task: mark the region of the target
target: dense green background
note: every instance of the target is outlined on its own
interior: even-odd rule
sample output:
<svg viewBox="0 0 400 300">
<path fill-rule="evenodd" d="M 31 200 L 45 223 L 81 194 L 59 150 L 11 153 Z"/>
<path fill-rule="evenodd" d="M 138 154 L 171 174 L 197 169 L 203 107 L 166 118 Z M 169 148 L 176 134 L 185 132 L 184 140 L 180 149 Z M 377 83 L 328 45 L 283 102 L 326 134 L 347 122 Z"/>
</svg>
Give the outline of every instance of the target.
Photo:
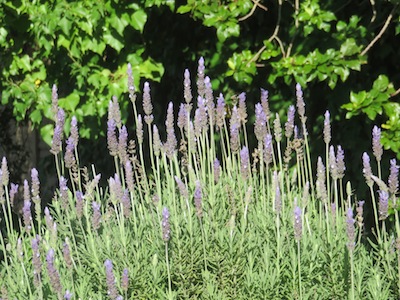
<svg viewBox="0 0 400 300">
<path fill-rule="evenodd" d="M 295 1 L 174 1 L 151 0 L 145 1 L 22 1 L 0 1 L 0 56 L 1 126 L 6 126 L 11 117 L 19 121 L 30 120 L 39 129 L 42 136 L 49 144 L 53 128 L 51 110 L 51 88 L 54 83 L 58 86 L 61 107 L 65 109 L 69 119 L 75 114 L 80 124 L 80 135 L 90 141 L 91 148 L 86 160 L 97 160 L 105 155 L 93 155 L 93 144 L 104 145 L 105 119 L 108 103 L 113 94 L 119 96 L 123 107 L 128 108 L 126 67 L 128 62 L 132 63 L 136 88 L 140 91 L 145 81 L 150 81 L 157 122 L 162 123 L 167 101 L 181 102 L 183 98 L 183 74 L 185 67 L 191 71 L 194 84 L 198 58 L 204 56 L 206 63 L 206 73 L 212 80 L 216 95 L 221 91 L 229 102 L 232 95 L 246 91 L 250 110 L 258 100 L 260 87 L 269 90 L 272 110 L 277 111 L 284 117 L 287 107 L 295 101 L 295 83 L 299 82 L 304 90 L 313 153 L 322 154 L 324 144 L 319 140 L 324 111 L 329 108 L 332 118 L 333 144 L 341 144 L 345 150 L 349 176 L 361 172 L 361 153 L 370 148 L 371 131 L 374 124 L 383 127 L 383 145 L 389 150 L 388 157 L 400 156 L 400 109 L 399 98 L 400 78 L 399 0 L 381 1 L 321 1 L 317 0 Z M 126 118 L 132 118 L 130 109 L 123 109 Z"/>
</svg>

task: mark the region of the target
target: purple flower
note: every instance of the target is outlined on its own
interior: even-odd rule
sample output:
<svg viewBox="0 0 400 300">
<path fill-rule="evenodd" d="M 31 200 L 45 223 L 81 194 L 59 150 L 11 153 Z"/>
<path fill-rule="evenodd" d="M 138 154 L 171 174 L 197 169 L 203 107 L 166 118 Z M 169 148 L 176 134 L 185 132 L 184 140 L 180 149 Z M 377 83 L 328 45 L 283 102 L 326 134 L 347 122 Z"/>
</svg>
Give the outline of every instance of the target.
<svg viewBox="0 0 400 300">
<path fill-rule="evenodd" d="M 76 191 L 76 214 L 79 220 L 80 219 L 81 219 L 83 215 L 83 200 L 84 196 L 82 192 L 80 191 Z"/>
<path fill-rule="evenodd" d="M 195 184 L 194 199 L 195 206 L 196 210 L 196 215 L 200 218 L 201 218 L 203 213 L 202 210 L 202 190 L 201 186 L 200 181 L 197 180 Z"/>
<path fill-rule="evenodd" d="M 282 137 L 282 130 L 280 120 L 279 114 L 277 113 L 276 112 L 276 117 L 273 123 L 274 125 L 274 134 L 276 142 L 279 143 L 281 141 Z"/>
<path fill-rule="evenodd" d="M 123 291 L 126 292 L 128 291 L 129 283 L 129 272 L 127 268 L 124 268 L 121 278 L 121 286 Z"/>
<path fill-rule="evenodd" d="M 18 192 L 19 185 L 17 184 L 11 183 L 10 194 L 10 203 L 11 207 L 14 207 L 14 202 L 15 196 Z"/>
<path fill-rule="evenodd" d="M 334 146 L 332 144 L 329 148 L 329 169 L 331 176 L 334 180 L 337 180 L 338 178 L 338 173 L 337 160 L 335 156 Z"/>
<path fill-rule="evenodd" d="M 261 104 L 265 115 L 267 120 L 268 121 L 270 117 L 270 112 L 268 98 L 268 91 L 261 88 Z"/>
<path fill-rule="evenodd" d="M 123 209 L 123 213 L 124 217 L 129 218 L 131 214 L 131 204 L 129 196 L 129 192 L 128 189 L 125 189 L 122 196 L 121 201 Z"/>
<path fill-rule="evenodd" d="M 51 148 L 50 152 L 55 155 L 57 155 L 61 150 L 61 144 L 63 129 L 58 125 L 56 125 L 53 136 Z"/>
<path fill-rule="evenodd" d="M 153 148 L 154 154 L 155 156 L 159 156 L 161 147 L 162 146 L 158 129 L 156 125 L 154 123 L 153 125 Z"/>
<path fill-rule="evenodd" d="M 132 166 L 131 161 L 128 159 L 125 164 L 125 181 L 128 188 L 130 192 L 133 192 L 134 190 L 134 178 Z"/>
<path fill-rule="evenodd" d="M 192 100 L 191 83 L 190 77 L 190 73 L 188 69 L 185 69 L 184 76 L 184 98 L 187 104 L 191 104 L 190 103 Z"/>
<path fill-rule="evenodd" d="M 214 182 L 217 183 L 218 183 L 220 176 L 221 172 L 221 168 L 219 160 L 216 158 L 214 161 L 213 165 L 214 171 Z"/>
<path fill-rule="evenodd" d="M 240 168 L 241 174 L 243 179 L 247 179 L 249 175 L 250 169 L 250 165 L 249 152 L 247 147 L 245 145 L 240 152 L 240 157 L 241 163 Z"/>
<path fill-rule="evenodd" d="M 240 145 L 239 136 L 240 123 L 238 115 L 238 111 L 236 105 L 232 108 L 232 113 L 230 121 L 230 140 L 231 150 L 234 154 L 235 153 L 239 150 Z"/>
<path fill-rule="evenodd" d="M 39 287 L 40 285 L 41 280 L 42 264 L 40 257 L 39 242 L 40 244 L 40 236 L 36 234 L 36 237 L 32 239 L 31 243 L 32 249 L 32 263 L 34 271 L 34 283 L 35 287 Z"/>
<path fill-rule="evenodd" d="M 117 299 L 118 295 L 115 277 L 113 271 L 113 265 L 111 260 L 109 259 L 107 259 L 104 263 L 106 274 L 106 282 L 108 290 L 107 293 L 110 299 L 114 300 Z"/>
<path fill-rule="evenodd" d="M 357 216 L 356 215 L 358 226 L 361 228 L 363 225 L 363 207 L 365 203 L 365 201 L 358 201 L 358 204 L 356 208 Z"/>
<path fill-rule="evenodd" d="M 247 117 L 246 100 L 246 95 L 243 91 L 238 97 L 239 101 L 238 108 L 238 113 L 239 119 L 241 123 L 241 124 L 245 124 L 247 121 Z"/>
<path fill-rule="evenodd" d="M 381 190 L 378 191 L 379 197 L 378 209 L 379 213 L 379 220 L 385 220 L 388 216 L 388 202 L 389 196 L 388 192 Z"/>
<path fill-rule="evenodd" d="M 297 104 L 296 102 L 297 110 L 298 112 L 302 123 L 305 124 L 306 120 L 305 113 L 305 103 L 303 99 L 303 92 L 299 83 L 297 83 L 296 86 L 296 92 Z"/>
<path fill-rule="evenodd" d="M 167 208 L 165 207 L 163 207 L 162 214 L 162 237 L 165 242 L 167 242 L 170 240 L 170 236 L 171 232 L 170 229 L 170 222 L 169 220 L 170 214 Z"/>
<path fill-rule="evenodd" d="M 292 105 L 290 105 L 288 110 L 287 117 L 287 121 L 285 124 L 285 136 L 288 138 L 286 139 L 290 139 L 293 133 L 294 127 L 295 108 L 293 105 Z"/>
<path fill-rule="evenodd" d="M 68 290 L 67 289 L 64 295 L 64 299 L 66 300 L 70 300 L 71 299 L 73 294 Z"/>
<path fill-rule="evenodd" d="M 213 92 L 211 82 L 209 77 L 207 76 L 205 79 L 205 103 L 209 118 L 210 122 L 210 125 L 213 126 L 215 125 L 215 119 L 214 112 L 215 108 Z"/>
<path fill-rule="evenodd" d="M 366 152 L 364 152 L 362 157 L 363 165 L 363 174 L 365 178 L 366 182 L 369 187 L 372 187 L 373 185 L 373 181 L 371 176 L 372 174 L 372 170 L 370 164 L 370 158 Z"/>
<path fill-rule="evenodd" d="M 295 239 L 298 243 L 300 241 L 302 234 L 302 211 L 300 207 L 296 206 L 295 205 L 294 212 L 294 233 Z"/>
<path fill-rule="evenodd" d="M 353 217 L 353 211 L 351 207 L 349 207 L 347 211 L 347 215 L 346 222 L 347 223 L 346 227 L 346 231 L 348 239 L 348 241 L 347 246 L 349 251 L 351 252 L 354 250 L 355 246 L 355 230 L 354 225 L 355 221 Z"/>
<path fill-rule="evenodd" d="M 391 159 L 390 162 L 390 173 L 388 181 L 389 189 L 390 192 L 392 196 L 396 195 L 398 191 L 399 181 L 399 167 L 400 166 L 396 165 L 396 159 Z"/>
<path fill-rule="evenodd" d="M 198 95 L 202 97 L 205 95 L 205 85 L 204 83 L 205 73 L 204 58 L 202 57 L 201 56 L 198 62 L 198 66 L 197 77 L 198 77 L 197 81 L 197 85 Z"/>
<path fill-rule="evenodd" d="M 7 164 L 7 160 L 6 157 L 4 157 L 2 158 L 1 169 L 1 184 L 5 186 L 7 186 L 9 183 L 9 173 Z"/>
<path fill-rule="evenodd" d="M 113 119 L 109 119 L 107 123 L 107 142 L 109 151 L 111 156 L 117 156 L 118 154 L 118 142 L 116 136 L 116 124 L 114 120 Z"/>
<path fill-rule="evenodd" d="M 48 275 L 49 275 L 50 281 L 51 286 L 53 290 L 59 294 L 63 293 L 62 292 L 62 289 L 59 272 L 58 271 L 55 267 L 54 262 L 54 250 L 50 249 L 47 254 L 46 258 Z"/>
<path fill-rule="evenodd" d="M 151 102 L 150 90 L 149 83 L 147 82 L 144 83 L 143 92 L 143 111 L 146 113 L 144 114 L 148 116 L 152 115 L 153 110 L 153 106 Z M 151 122 L 150 122 L 146 124 L 151 124 Z"/>
<path fill-rule="evenodd" d="M 128 63 L 127 68 L 128 81 L 128 85 L 129 97 L 132 103 L 134 103 L 136 100 L 135 89 L 134 85 L 134 81 L 132 71 L 132 67 L 130 63 Z"/>
<path fill-rule="evenodd" d="M 118 153 L 121 163 L 124 164 L 128 158 L 127 151 L 127 146 L 128 136 L 127 129 L 125 125 L 124 125 L 120 128 L 119 132 L 118 147 Z"/>
<path fill-rule="evenodd" d="M 111 102 L 110 100 L 109 109 L 109 120 L 112 119 L 115 121 L 117 127 L 120 128 L 121 128 L 122 124 L 121 119 L 121 113 L 120 108 L 117 97 L 113 95 L 112 100 Z"/>
<path fill-rule="evenodd" d="M 317 197 L 323 201 L 325 201 L 327 200 L 327 196 L 326 183 L 325 184 L 326 178 L 325 167 L 324 165 L 321 157 L 318 157 L 317 168 L 317 180 L 316 185 Z"/>
<path fill-rule="evenodd" d="M 69 198 L 68 194 L 69 190 L 67 186 L 67 179 L 66 179 L 62 176 L 61 175 L 59 182 L 59 189 L 60 193 L 61 205 L 65 211 L 68 207 L 69 203 Z"/>
<path fill-rule="evenodd" d="M 44 211 L 45 215 L 45 220 L 47 228 L 53 228 L 53 226 L 54 222 L 49 210 L 48 207 L 45 207 Z"/>
<path fill-rule="evenodd" d="M 31 171 L 31 180 L 32 180 L 31 184 L 31 188 L 32 200 L 36 205 L 37 202 L 40 206 L 40 190 L 39 192 L 40 186 L 39 177 L 38 172 L 36 168 L 33 168 Z"/>
<path fill-rule="evenodd" d="M 188 114 L 186 109 L 186 105 L 183 103 L 181 103 L 180 106 L 178 114 L 178 118 L 177 123 L 179 129 L 182 130 L 187 127 L 188 118 Z"/>
<path fill-rule="evenodd" d="M 114 178 L 110 176 L 109 183 L 110 197 L 112 202 L 115 204 L 119 202 L 122 198 L 123 194 L 123 190 L 121 181 L 117 173 L 116 175 L 115 173 Z"/>
<path fill-rule="evenodd" d="M 70 134 L 70 138 L 71 136 L 74 143 L 74 147 L 76 147 L 78 143 L 79 139 L 79 132 L 77 122 L 77 118 L 74 116 L 72 116 L 71 123 Z"/>
<path fill-rule="evenodd" d="M 275 195 L 275 209 L 277 214 L 280 214 L 282 207 L 281 194 L 279 184 L 276 184 Z"/>
<path fill-rule="evenodd" d="M 226 113 L 225 108 L 225 102 L 222 94 L 221 92 L 219 96 L 217 99 L 216 113 L 215 122 L 216 126 L 220 129 L 222 128 L 225 122 L 225 117 Z"/>
<path fill-rule="evenodd" d="M 272 140 L 272 135 L 270 134 L 266 134 L 264 140 L 264 155 L 263 159 L 267 166 L 272 162 L 273 155 Z"/>
<path fill-rule="evenodd" d="M 74 141 L 72 137 L 69 137 L 66 142 L 67 146 L 66 145 L 66 150 L 64 158 L 64 160 L 66 168 L 70 169 L 76 166 L 76 162 L 74 154 L 75 145 Z"/>
<path fill-rule="evenodd" d="M 167 137 L 166 143 L 164 145 L 164 149 L 165 153 L 169 159 L 173 159 L 172 158 L 176 151 L 177 143 L 174 128 L 173 106 L 173 105 L 172 101 L 171 103 L 170 101 L 168 107 L 167 112 L 167 116 L 165 124 L 166 125 Z"/>
<path fill-rule="evenodd" d="M 186 186 L 179 177 L 176 176 L 174 177 L 181 195 L 184 199 L 188 199 L 189 198 L 188 191 Z"/>
<path fill-rule="evenodd" d="M 23 220 L 26 231 L 29 233 L 32 227 L 31 205 L 31 202 L 29 192 L 29 186 L 27 180 L 25 180 L 24 183 L 24 204 L 22 210 L 23 216 Z"/>
<path fill-rule="evenodd" d="M 331 140 L 331 131 L 330 118 L 330 114 L 328 110 L 325 112 L 324 127 L 323 133 L 324 135 L 324 142 L 327 144 L 329 144 Z"/>
<path fill-rule="evenodd" d="M 346 168 L 345 166 L 344 157 L 344 152 L 341 146 L 339 145 L 338 144 L 337 149 L 336 159 L 337 175 L 338 179 L 342 179 L 344 177 Z"/>
<path fill-rule="evenodd" d="M 141 115 L 139 114 L 137 118 L 137 126 L 136 131 L 138 143 L 141 144 L 143 143 L 143 124 Z M 147 124 L 151 124 L 151 122 L 150 122 Z M 145 118 L 146 120 L 146 115 Z"/>
<path fill-rule="evenodd" d="M 377 161 L 381 161 L 381 159 L 383 152 L 383 148 L 380 140 L 381 138 L 381 129 L 376 126 L 373 127 L 372 136 L 372 145 L 373 153 L 376 158 Z"/>
<path fill-rule="evenodd" d="M 52 90 L 52 111 L 53 115 L 56 115 L 58 110 L 58 97 L 57 86 L 54 84 L 53 83 Z"/>
<path fill-rule="evenodd" d="M 261 104 L 257 103 L 255 106 L 255 118 L 256 116 L 254 127 L 254 132 L 257 139 L 259 143 L 263 143 L 263 140 L 267 132 L 266 123 L 267 120 L 263 109 Z"/>
<path fill-rule="evenodd" d="M 69 244 L 67 242 L 67 237 L 66 240 L 63 244 L 63 249 L 62 249 L 64 260 L 68 269 L 71 269 L 73 265 L 73 264 L 70 251 Z"/>
<path fill-rule="evenodd" d="M 207 110 L 205 102 L 205 99 L 199 96 L 198 98 L 198 102 L 197 103 L 198 107 L 195 112 L 194 125 L 195 133 L 196 137 L 201 136 L 202 132 L 207 130 L 208 119 L 207 114 Z"/>
<path fill-rule="evenodd" d="M 100 204 L 94 201 L 92 203 L 93 212 L 92 219 L 92 225 L 94 230 L 96 231 L 100 228 L 101 218 Z"/>
</svg>

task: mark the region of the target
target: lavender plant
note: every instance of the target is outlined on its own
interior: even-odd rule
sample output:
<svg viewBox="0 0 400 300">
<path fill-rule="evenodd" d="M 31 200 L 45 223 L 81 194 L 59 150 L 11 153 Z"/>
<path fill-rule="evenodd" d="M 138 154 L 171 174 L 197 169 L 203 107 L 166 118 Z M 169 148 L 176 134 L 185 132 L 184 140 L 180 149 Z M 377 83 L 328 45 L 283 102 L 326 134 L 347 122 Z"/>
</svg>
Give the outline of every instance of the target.
<svg viewBox="0 0 400 300">
<path fill-rule="evenodd" d="M 379 129 L 374 127 L 372 151 L 377 160 L 372 165 L 367 151 L 362 155 L 363 173 L 372 198 L 357 202 L 349 182 L 345 193 L 345 148 L 331 143 L 330 113 L 326 112 L 323 132 L 326 153 L 321 155 L 313 169 L 309 147 L 307 122 L 302 87 L 296 84 L 296 106 L 290 106 L 286 117 L 270 112 L 267 91 L 262 89 L 259 103 L 255 105 L 254 127 L 247 125 L 249 114 L 244 93 L 240 93 L 230 115 L 226 114 L 225 96 L 214 97 L 211 80 L 206 74 L 205 62 L 201 57 L 197 72 L 196 91 L 192 90 L 189 69 L 184 72 L 183 100 L 181 106 L 168 105 L 165 124 L 165 137 L 154 122 L 149 82 L 143 86 L 143 105 L 138 106 L 131 65 L 128 66 L 128 90 L 134 116 L 134 130 L 122 123 L 117 96 L 110 101 L 107 128 L 107 146 L 115 166 L 114 174 L 104 186 L 99 186 L 100 175 L 94 166 L 80 166 L 77 118 L 72 118 L 70 136 L 64 141 L 64 127 L 65 113 L 57 107 L 57 87 L 53 87 L 53 108 L 57 116 L 51 152 L 54 156 L 59 185 L 49 206 L 41 205 L 40 175 L 32 168 L 30 189 L 27 179 L 23 184 L 23 209 L 17 212 L 18 185 L 9 182 L 6 158 L 2 162 L 0 173 L 0 215 L 6 226 L 1 232 L 0 299 L 232 299 L 346 299 L 394 299 L 400 297 L 400 229 L 398 213 L 398 162 L 390 160 L 390 173 L 387 184 L 381 174 L 382 149 L 379 145 Z M 366 235 L 363 204 L 372 201 L 375 238 Z M 257 143 L 253 149 L 247 136 L 254 134 Z M 148 162 L 144 158 L 145 151 L 150 158 Z M 377 168 L 378 176 L 372 174 Z"/>
</svg>

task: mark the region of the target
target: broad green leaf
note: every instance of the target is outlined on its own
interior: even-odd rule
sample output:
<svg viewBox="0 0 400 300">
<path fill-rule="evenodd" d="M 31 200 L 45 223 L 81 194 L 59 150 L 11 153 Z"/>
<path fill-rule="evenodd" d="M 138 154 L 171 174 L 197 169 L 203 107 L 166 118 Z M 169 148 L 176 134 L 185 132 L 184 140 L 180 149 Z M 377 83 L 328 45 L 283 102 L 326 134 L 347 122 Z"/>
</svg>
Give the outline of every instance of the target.
<svg viewBox="0 0 400 300">
<path fill-rule="evenodd" d="M 358 47 L 354 38 L 349 38 L 341 45 L 340 50 L 340 52 L 345 56 L 350 56 L 359 53 L 360 49 L 359 45 Z"/>
<path fill-rule="evenodd" d="M 42 126 L 40 129 L 40 134 L 44 141 L 47 145 L 51 146 L 52 142 L 52 137 L 54 132 L 54 128 L 53 124 L 49 124 Z"/>
<path fill-rule="evenodd" d="M 177 13 L 184 14 L 191 11 L 192 9 L 192 7 L 188 5 L 182 5 L 177 9 Z"/>
<path fill-rule="evenodd" d="M 79 94 L 76 92 L 74 92 L 64 98 L 59 99 L 59 103 L 60 107 L 61 107 L 68 111 L 74 111 L 77 105 L 79 104 L 80 98 Z"/>
<path fill-rule="evenodd" d="M 377 79 L 374 81 L 373 85 L 373 89 L 375 89 L 381 92 L 387 90 L 389 84 L 389 80 L 387 76 L 385 75 L 379 75 Z"/>
<path fill-rule="evenodd" d="M 147 14 L 142 10 L 138 10 L 132 14 L 131 20 L 130 24 L 131 24 L 133 28 L 141 32 L 143 32 L 144 27 L 147 21 Z"/>
<path fill-rule="evenodd" d="M 103 37 L 106 43 L 119 52 L 120 52 L 124 45 L 118 38 L 119 37 L 114 36 L 108 29 L 103 35 Z"/>
</svg>

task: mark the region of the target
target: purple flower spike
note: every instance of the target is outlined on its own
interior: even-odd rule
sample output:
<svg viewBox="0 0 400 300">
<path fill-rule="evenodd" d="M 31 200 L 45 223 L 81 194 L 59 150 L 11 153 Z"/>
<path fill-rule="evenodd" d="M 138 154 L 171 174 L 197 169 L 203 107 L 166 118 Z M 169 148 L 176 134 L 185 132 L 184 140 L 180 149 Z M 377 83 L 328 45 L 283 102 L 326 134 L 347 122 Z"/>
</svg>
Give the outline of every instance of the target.
<svg viewBox="0 0 400 300">
<path fill-rule="evenodd" d="M 216 116 L 215 121 L 216 125 L 220 130 L 223 126 L 225 121 L 226 110 L 225 112 L 225 103 L 224 98 L 222 94 L 221 93 L 217 99 Z"/>
<path fill-rule="evenodd" d="M 137 120 L 137 126 L 136 131 L 138 143 L 141 144 L 143 143 L 143 126 L 142 117 L 139 113 Z M 152 122 L 147 123 L 149 124 Z M 146 115 L 145 118 L 146 120 Z M 127 158 L 126 160 L 128 160 Z"/>
<path fill-rule="evenodd" d="M 372 145 L 373 153 L 376 158 L 377 161 L 381 161 L 381 159 L 383 152 L 383 148 L 380 140 L 381 138 L 381 129 L 376 126 L 373 127 L 372 136 Z"/>
<path fill-rule="evenodd" d="M 125 164 L 125 180 L 129 191 L 132 192 L 134 191 L 134 178 L 132 166 L 131 161 L 128 159 Z"/>
<path fill-rule="evenodd" d="M 42 262 L 41 262 L 39 246 L 40 241 L 40 237 L 41 236 L 37 235 L 36 236 L 31 242 L 32 250 L 32 263 L 34 270 L 34 283 L 35 287 L 39 287 L 40 286 L 42 267 Z"/>
<path fill-rule="evenodd" d="M 189 104 L 192 100 L 191 83 L 190 77 L 190 73 L 188 69 L 186 69 L 184 73 L 184 98 L 186 103 Z"/>
<path fill-rule="evenodd" d="M 213 167 L 214 169 L 214 182 L 217 183 L 218 183 L 220 177 L 221 171 L 220 161 L 216 158 L 214 161 Z"/>
<path fill-rule="evenodd" d="M 381 190 L 378 191 L 379 197 L 378 209 L 379 213 L 379 220 L 385 220 L 388 216 L 388 202 L 389 196 L 388 192 Z"/>
<path fill-rule="evenodd" d="M 324 136 L 324 142 L 327 144 L 329 144 L 331 140 L 331 131 L 330 118 L 330 114 L 328 110 L 327 110 L 325 114 L 324 124 L 324 128 L 323 132 Z"/>
<path fill-rule="evenodd" d="M 92 205 L 93 210 L 92 223 L 93 229 L 96 231 L 100 228 L 101 218 L 100 204 L 94 201 L 93 200 Z"/>
<path fill-rule="evenodd" d="M 111 260 L 109 259 L 107 259 L 104 263 L 106 274 L 106 282 L 108 290 L 107 293 L 110 299 L 114 300 L 117 299 L 118 295 L 116 284 L 116 282 L 113 270 L 113 265 Z"/>
<path fill-rule="evenodd" d="M 164 150 L 168 158 L 171 160 L 176 151 L 177 143 L 174 128 L 173 105 L 173 103 L 169 102 L 167 113 L 167 117 L 165 122 L 167 134 L 167 140 L 165 144 L 164 145 Z"/>
<path fill-rule="evenodd" d="M 128 158 L 127 152 L 127 148 L 128 134 L 127 129 L 125 125 L 123 125 L 119 131 L 118 148 L 118 154 L 121 162 L 124 164 Z"/>
<path fill-rule="evenodd" d="M 270 134 L 266 134 L 264 140 L 264 161 L 267 165 L 267 166 L 271 163 L 272 163 L 273 154 L 272 139 L 272 135 Z"/>
<path fill-rule="evenodd" d="M 247 121 L 247 117 L 246 100 L 246 93 L 242 92 L 238 97 L 239 101 L 238 110 L 239 121 L 240 119 L 241 124 L 245 124 Z"/>
<path fill-rule="evenodd" d="M 1 169 L 1 184 L 4 184 L 2 185 L 7 186 L 9 183 L 9 173 L 7 164 L 7 160 L 6 157 L 4 157 L 2 158 Z"/>
<path fill-rule="evenodd" d="M 76 191 L 76 212 L 78 219 L 81 219 L 83 215 L 83 200 L 84 196 L 82 192 L 78 191 Z"/>
<path fill-rule="evenodd" d="M 198 62 L 198 66 L 197 77 L 198 77 L 197 82 L 198 95 L 202 97 L 204 97 L 205 93 L 205 86 L 204 81 L 205 77 L 205 73 L 204 58 L 202 57 L 201 56 Z"/>
<path fill-rule="evenodd" d="M 347 226 L 346 224 L 346 229 L 348 240 L 347 246 L 349 251 L 351 252 L 354 251 L 355 245 L 355 230 L 354 225 L 355 221 L 353 217 L 353 211 L 351 207 L 349 207 L 347 211 L 347 216 L 346 220 Z"/>
<path fill-rule="evenodd" d="M 281 141 L 282 137 L 282 129 L 280 121 L 280 118 L 278 113 L 276 113 L 276 117 L 273 123 L 274 125 L 274 134 L 276 142 L 279 143 Z"/>
<path fill-rule="evenodd" d="M 400 166 L 396 165 L 396 159 L 391 159 L 390 162 L 390 173 L 388 181 L 389 189 L 390 192 L 392 196 L 395 196 L 397 194 L 399 185 L 399 167 Z"/>
<path fill-rule="evenodd" d="M 259 143 L 262 143 L 265 136 L 267 132 L 266 123 L 267 119 L 262 106 L 259 102 L 255 106 L 255 114 L 256 118 L 254 126 L 254 132 L 257 139 Z"/>
<path fill-rule="evenodd" d="M 176 176 L 174 177 L 181 195 L 184 199 L 188 199 L 189 198 L 188 191 L 186 186 L 179 177 Z"/>
<path fill-rule="evenodd" d="M 127 292 L 129 285 L 129 272 L 127 268 L 126 267 L 123 271 L 121 279 L 121 286 L 123 291 L 126 292 Z"/>
<path fill-rule="evenodd" d="M 167 208 L 165 207 L 163 207 L 162 214 L 162 237 L 165 242 L 168 242 L 170 239 L 170 235 L 171 233 L 170 228 L 170 224 L 169 217 L 170 219 L 170 214 Z"/>
<path fill-rule="evenodd" d="M 196 209 L 196 215 L 200 218 L 201 218 L 203 214 L 202 209 L 202 190 L 201 186 L 200 181 L 196 180 L 196 185 L 194 193 L 194 201 Z"/>
<path fill-rule="evenodd" d="M 136 101 L 135 89 L 134 84 L 134 80 L 132 71 L 132 67 L 130 63 L 129 62 L 127 66 L 128 84 L 129 97 L 132 103 Z"/>
<path fill-rule="evenodd" d="M 323 201 L 326 201 L 327 199 L 326 179 L 326 175 L 325 170 L 326 170 L 321 157 L 318 157 L 317 168 L 317 180 L 316 185 L 317 197 Z"/>
<path fill-rule="evenodd" d="M 248 149 L 245 145 L 240 152 L 240 157 L 241 163 L 240 167 L 241 173 L 243 179 L 248 179 L 250 170 L 250 166 L 249 153 Z"/>
<path fill-rule="evenodd" d="M 296 206 L 295 205 L 294 212 L 294 233 L 295 239 L 298 243 L 300 241 L 302 234 L 302 211 L 300 207 Z"/>
<path fill-rule="evenodd" d="M 129 218 L 131 215 L 131 204 L 129 196 L 129 192 L 128 189 L 125 189 L 123 193 L 121 201 L 123 208 L 123 213 L 124 217 Z"/>
<path fill-rule="evenodd" d="M 356 209 L 357 213 L 356 219 L 357 219 L 358 226 L 361 228 L 363 225 L 363 207 L 365 203 L 365 201 L 358 201 L 358 204 Z"/>
<path fill-rule="evenodd" d="M 303 99 L 303 92 L 299 83 L 297 83 L 296 86 L 296 92 L 297 104 L 296 102 L 297 110 L 298 112 L 302 123 L 305 124 L 306 120 L 305 113 L 305 103 Z"/>
<path fill-rule="evenodd" d="M 58 95 L 57 86 L 54 84 L 53 83 L 52 90 L 52 109 L 53 115 L 56 115 L 58 110 Z"/>
<path fill-rule="evenodd" d="M 372 187 L 373 185 L 373 181 L 371 176 L 372 174 L 372 170 L 370 164 L 370 158 L 366 152 L 364 152 L 362 157 L 363 165 L 363 174 L 365 178 L 366 182 L 369 187 Z"/>
<path fill-rule="evenodd" d="M 77 119 L 74 115 L 71 120 L 71 124 L 70 135 L 72 138 L 74 143 L 74 147 L 76 147 L 78 143 L 79 139 L 79 131 L 77 121 Z"/>
<path fill-rule="evenodd" d="M 261 103 L 264 113 L 268 122 L 269 118 L 270 120 L 270 112 L 268 98 L 268 91 L 261 88 Z"/>
<path fill-rule="evenodd" d="M 56 125 L 53 136 L 51 149 L 50 152 L 55 155 L 57 155 L 61 150 L 61 144 L 63 128 L 58 125 Z"/>
<path fill-rule="evenodd" d="M 344 152 L 341 146 L 339 145 L 338 144 L 337 149 L 336 159 L 337 173 L 338 179 L 343 179 L 345 172 L 346 169 L 344 159 Z"/>
<path fill-rule="evenodd" d="M 60 294 L 62 293 L 62 289 L 59 272 L 58 271 L 55 267 L 54 262 L 54 250 L 50 249 L 47 254 L 46 258 L 48 275 L 49 275 L 50 281 L 51 286 L 53 290 Z"/>
<path fill-rule="evenodd" d="M 290 139 L 293 134 L 294 128 L 295 106 L 291 105 L 288 110 L 287 117 L 287 121 L 285 124 L 285 135 L 287 139 Z"/>
<path fill-rule="evenodd" d="M 147 82 L 144 83 L 143 94 L 143 111 L 144 111 L 146 115 L 151 115 L 153 110 L 153 106 L 151 102 L 150 89 L 149 83 Z"/>
<path fill-rule="evenodd" d="M 238 114 L 238 110 L 236 106 L 234 106 L 232 110 L 232 113 L 230 121 L 230 139 L 231 149 L 233 153 L 236 153 L 239 149 L 239 132 L 240 124 Z"/>
<path fill-rule="evenodd" d="M 162 146 L 158 129 L 156 125 L 154 123 L 153 126 L 153 148 L 154 154 L 155 156 L 159 156 L 160 152 L 160 150 Z"/>
<path fill-rule="evenodd" d="M 74 153 L 75 145 L 74 141 L 72 137 L 69 137 L 66 142 L 66 150 L 64 158 L 65 165 L 67 169 L 71 169 L 72 168 L 76 165 L 76 161 Z"/>
<path fill-rule="evenodd" d="M 178 114 L 178 118 L 177 123 L 179 129 L 182 130 L 187 127 L 188 119 L 188 114 L 186 109 L 186 105 L 183 103 L 181 103 L 180 106 Z"/>
<path fill-rule="evenodd" d="M 64 260 L 68 269 L 71 269 L 73 265 L 73 264 L 70 251 L 69 244 L 67 242 L 67 238 L 66 240 L 63 244 L 63 249 L 62 249 Z"/>
<path fill-rule="evenodd" d="M 114 120 L 115 119 L 110 119 L 107 123 L 107 142 L 109 151 L 111 156 L 117 156 L 118 154 L 118 142 L 116 136 L 116 124 Z"/>
<path fill-rule="evenodd" d="M 15 196 L 18 192 L 19 185 L 17 184 L 11 183 L 10 194 L 10 204 L 13 209 L 14 206 L 14 202 Z"/>
<path fill-rule="evenodd" d="M 279 186 L 279 184 L 276 184 L 275 199 L 275 209 L 277 214 L 280 214 L 282 207 L 281 194 Z"/>
<path fill-rule="evenodd" d="M 71 300 L 73 295 L 69 290 L 66 290 L 65 294 L 64 295 L 64 299 L 67 300 Z"/>
</svg>

